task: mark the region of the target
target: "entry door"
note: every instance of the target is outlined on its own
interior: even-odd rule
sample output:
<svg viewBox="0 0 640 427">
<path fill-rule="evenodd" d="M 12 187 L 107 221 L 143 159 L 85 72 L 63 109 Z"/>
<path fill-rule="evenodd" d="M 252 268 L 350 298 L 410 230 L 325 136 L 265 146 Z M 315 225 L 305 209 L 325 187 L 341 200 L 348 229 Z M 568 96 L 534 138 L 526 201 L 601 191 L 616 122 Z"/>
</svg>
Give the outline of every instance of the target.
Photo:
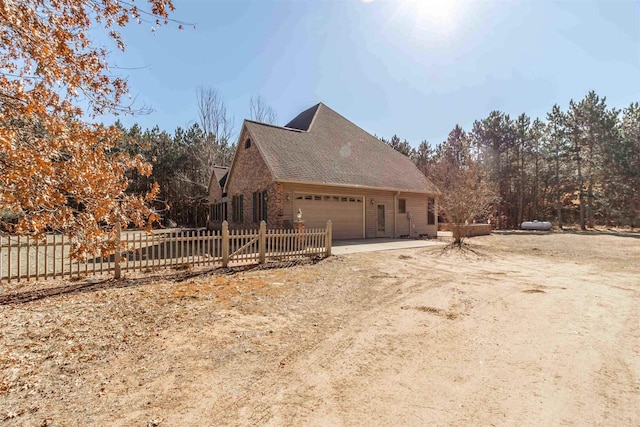
<svg viewBox="0 0 640 427">
<path fill-rule="evenodd" d="M 384 237 L 385 235 L 385 205 L 383 205 L 379 204 L 378 206 L 377 204 L 377 237 Z"/>
</svg>

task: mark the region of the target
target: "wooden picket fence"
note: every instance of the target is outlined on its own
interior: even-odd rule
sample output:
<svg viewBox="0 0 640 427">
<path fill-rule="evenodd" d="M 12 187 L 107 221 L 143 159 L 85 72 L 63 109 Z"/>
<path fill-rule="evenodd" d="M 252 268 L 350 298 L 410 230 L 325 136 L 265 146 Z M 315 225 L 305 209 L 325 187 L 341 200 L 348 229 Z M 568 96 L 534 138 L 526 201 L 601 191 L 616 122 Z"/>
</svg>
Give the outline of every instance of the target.
<svg viewBox="0 0 640 427">
<path fill-rule="evenodd" d="M 109 274 L 119 279 L 125 271 L 151 272 L 158 269 L 196 266 L 219 267 L 257 263 L 263 264 L 271 260 L 285 261 L 311 257 L 326 257 L 331 255 L 331 220 L 325 229 L 283 230 L 267 229 L 264 220 L 256 230 L 230 230 L 225 220 L 220 231 L 201 229 L 157 230 L 152 233 L 140 231 L 120 231 L 118 235 L 121 249 L 119 258 L 115 254 L 105 257 L 97 256 L 83 260 L 76 260 L 69 257 L 73 242 L 61 235 L 48 235 L 43 239 L 35 239 L 29 236 L 14 236 L 0 233 L 0 283 L 25 280 L 70 279 Z"/>
</svg>

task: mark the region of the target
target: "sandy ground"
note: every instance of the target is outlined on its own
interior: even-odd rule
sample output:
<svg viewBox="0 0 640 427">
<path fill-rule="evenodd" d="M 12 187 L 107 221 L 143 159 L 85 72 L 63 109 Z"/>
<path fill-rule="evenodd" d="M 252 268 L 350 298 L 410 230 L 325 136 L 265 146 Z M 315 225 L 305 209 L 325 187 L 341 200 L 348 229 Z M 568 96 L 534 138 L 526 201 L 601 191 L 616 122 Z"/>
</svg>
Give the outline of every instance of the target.
<svg viewBox="0 0 640 427">
<path fill-rule="evenodd" d="M 640 235 L 512 233 L 470 239 L 472 252 L 443 251 L 443 246 L 335 256 L 316 264 L 229 274 L 221 272 L 194 277 L 188 272 L 167 272 L 163 276 L 86 286 L 77 284 L 14 284 L 0 292 L 0 425 L 59 426 L 319 425 L 640 425 Z"/>
</svg>

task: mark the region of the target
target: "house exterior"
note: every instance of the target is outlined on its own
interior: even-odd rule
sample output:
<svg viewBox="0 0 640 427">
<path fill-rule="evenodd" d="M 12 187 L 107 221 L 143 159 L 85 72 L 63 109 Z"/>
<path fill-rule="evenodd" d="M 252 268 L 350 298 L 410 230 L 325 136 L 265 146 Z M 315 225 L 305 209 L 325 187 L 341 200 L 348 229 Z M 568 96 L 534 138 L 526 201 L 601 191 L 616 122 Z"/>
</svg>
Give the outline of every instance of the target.
<svg viewBox="0 0 640 427">
<path fill-rule="evenodd" d="M 221 203 L 226 205 L 226 216 L 212 215 L 214 221 L 228 220 L 230 227 L 256 226 L 263 219 L 269 228 L 290 228 L 300 208 L 306 228 L 324 227 L 328 219 L 332 221 L 334 239 L 437 235 L 437 189 L 415 166 L 409 159 L 360 128 L 325 105 L 320 103 L 304 111 L 283 127 L 245 120 L 239 138 L 234 159 L 221 188 L 213 191 L 210 184 L 210 203 L 219 213 L 222 209 L 213 206 Z"/>
<path fill-rule="evenodd" d="M 227 215 L 227 198 L 224 189 L 229 168 L 220 166 L 214 166 L 208 188 L 208 197 L 210 208 L 208 221 L 208 226 L 215 227 L 216 223 L 220 224 Z"/>
</svg>

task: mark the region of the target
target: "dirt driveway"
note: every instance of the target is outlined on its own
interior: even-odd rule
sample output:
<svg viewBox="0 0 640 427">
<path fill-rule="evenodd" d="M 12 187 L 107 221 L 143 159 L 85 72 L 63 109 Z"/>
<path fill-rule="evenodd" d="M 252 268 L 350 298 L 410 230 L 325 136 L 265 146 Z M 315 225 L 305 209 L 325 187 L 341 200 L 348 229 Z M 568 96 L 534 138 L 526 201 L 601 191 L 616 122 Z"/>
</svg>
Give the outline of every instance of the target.
<svg viewBox="0 0 640 427">
<path fill-rule="evenodd" d="M 640 425 L 640 240 L 638 235 L 518 234 L 472 238 L 472 252 L 443 251 L 441 246 L 336 256 L 314 265 L 195 277 L 180 272 L 153 279 L 113 282 L 39 299 L 31 292 L 43 285 L 14 285 L 0 294 L 0 425 L 111 425 L 132 426 L 229 425 Z"/>
</svg>

